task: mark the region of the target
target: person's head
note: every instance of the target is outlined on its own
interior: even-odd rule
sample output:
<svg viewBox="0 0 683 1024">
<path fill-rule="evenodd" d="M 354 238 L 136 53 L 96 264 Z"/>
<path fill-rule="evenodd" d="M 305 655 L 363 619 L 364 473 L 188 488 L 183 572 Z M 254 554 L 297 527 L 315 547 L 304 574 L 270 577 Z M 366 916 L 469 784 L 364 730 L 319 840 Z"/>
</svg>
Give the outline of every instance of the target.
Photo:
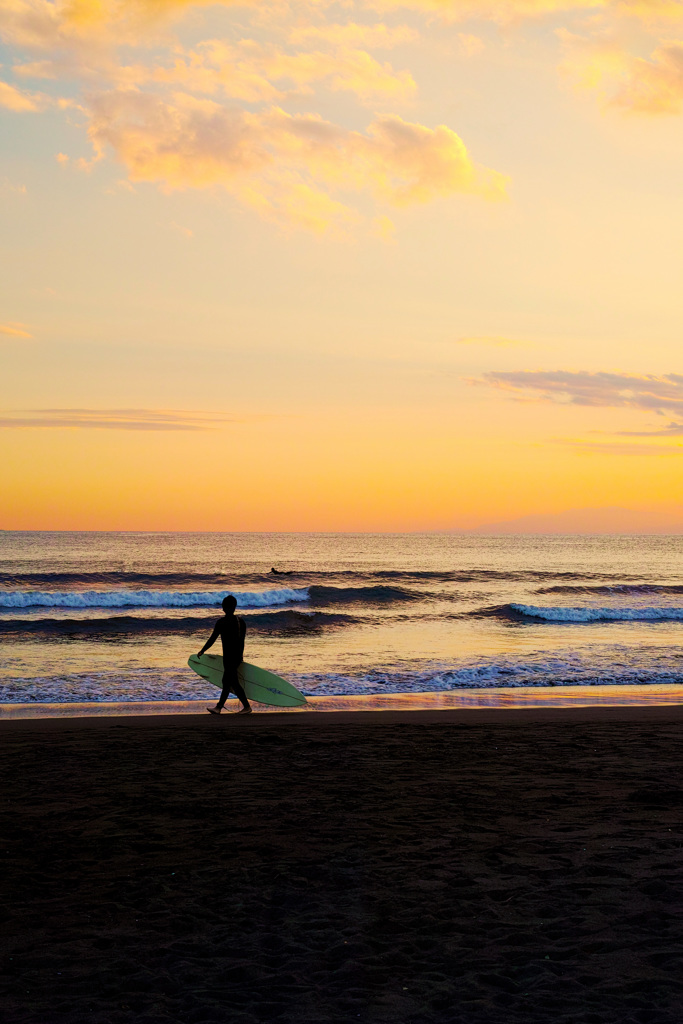
<svg viewBox="0 0 683 1024">
<path fill-rule="evenodd" d="M 234 614 L 237 604 L 236 598 L 232 595 L 228 595 L 222 602 L 222 608 L 225 614 L 228 615 Z"/>
</svg>

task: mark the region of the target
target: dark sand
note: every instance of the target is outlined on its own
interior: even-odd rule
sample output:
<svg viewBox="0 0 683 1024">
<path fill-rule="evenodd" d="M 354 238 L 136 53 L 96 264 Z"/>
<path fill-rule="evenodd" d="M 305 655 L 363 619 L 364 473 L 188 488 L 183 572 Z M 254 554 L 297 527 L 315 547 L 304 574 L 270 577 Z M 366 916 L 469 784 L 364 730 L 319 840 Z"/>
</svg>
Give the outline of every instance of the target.
<svg viewBox="0 0 683 1024">
<path fill-rule="evenodd" d="M 683 707 L 654 708 L 342 714 L 284 716 L 97 719 L 0 722 L 2 938 L 0 1016 L 3 1023 L 158 1022 L 368 1022 L 546 1024 L 589 1022 L 679 1024 L 683 1021 Z"/>
</svg>

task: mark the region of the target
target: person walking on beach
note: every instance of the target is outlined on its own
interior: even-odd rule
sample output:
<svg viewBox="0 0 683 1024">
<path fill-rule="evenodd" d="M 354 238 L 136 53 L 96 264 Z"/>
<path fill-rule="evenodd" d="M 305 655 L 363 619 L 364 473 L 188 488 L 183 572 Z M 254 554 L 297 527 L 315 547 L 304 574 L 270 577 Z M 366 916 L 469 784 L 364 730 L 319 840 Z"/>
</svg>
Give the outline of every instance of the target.
<svg viewBox="0 0 683 1024">
<path fill-rule="evenodd" d="M 222 645 L 224 670 L 220 697 L 215 708 L 206 708 L 212 714 L 220 714 L 230 693 L 234 692 L 243 705 L 238 714 L 251 714 L 252 710 L 245 692 L 238 678 L 238 669 L 243 660 L 246 631 L 246 624 L 243 619 L 234 615 L 237 604 L 236 598 L 230 594 L 222 602 L 222 608 L 225 614 L 216 624 L 210 637 L 197 656 L 201 657 L 211 647 L 220 636 Z"/>
</svg>

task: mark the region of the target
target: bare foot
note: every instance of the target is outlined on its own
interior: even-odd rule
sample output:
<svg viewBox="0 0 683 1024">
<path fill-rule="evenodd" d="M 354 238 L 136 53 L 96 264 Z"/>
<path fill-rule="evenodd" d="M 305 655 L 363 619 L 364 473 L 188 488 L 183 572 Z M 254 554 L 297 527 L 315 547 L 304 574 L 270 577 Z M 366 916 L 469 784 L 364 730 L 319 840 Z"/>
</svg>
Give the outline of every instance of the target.
<svg viewBox="0 0 683 1024">
<path fill-rule="evenodd" d="M 249 714 L 253 713 L 253 709 L 249 706 L 250 707 L 243 707 L 235 714 L 242 715 Z"/>
<path fill-rule="evenodd" d="M 212 708 L 207 708 L 207 711 L 212 714 L 216 715 L 220 715 L 222 710 L 222 708 L 216 707 Z"/>
</svg>

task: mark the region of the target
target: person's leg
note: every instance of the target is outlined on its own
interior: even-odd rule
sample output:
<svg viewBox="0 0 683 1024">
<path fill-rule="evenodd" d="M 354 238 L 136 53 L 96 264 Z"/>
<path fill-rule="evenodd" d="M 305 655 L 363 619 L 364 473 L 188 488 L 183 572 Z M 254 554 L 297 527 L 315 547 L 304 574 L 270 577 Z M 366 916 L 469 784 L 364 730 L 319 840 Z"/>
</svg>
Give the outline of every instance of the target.
<svg viewBox="0 0 683 1024">
<path fill-rule="evenodd" d="M 241 684 L 236 669 L 233 682 L 231 684 L 232 689 L 242 704 L 242 708 L 239 713 L 245 712 L 250 713 L 252 709 L 245 692 Z"/>
<path fill-rule="evenodd" d="M 243 706 L 241 711 L 251 712 L 252 710 L 245 692 L 239 681 L 237 666 L 227 664 L 224 668 L 221 693 L 217 704 L 214 709 L 207 709 L 213 713 L 221 713 L 231 691 L 235 693 Z"/>
</svg>

